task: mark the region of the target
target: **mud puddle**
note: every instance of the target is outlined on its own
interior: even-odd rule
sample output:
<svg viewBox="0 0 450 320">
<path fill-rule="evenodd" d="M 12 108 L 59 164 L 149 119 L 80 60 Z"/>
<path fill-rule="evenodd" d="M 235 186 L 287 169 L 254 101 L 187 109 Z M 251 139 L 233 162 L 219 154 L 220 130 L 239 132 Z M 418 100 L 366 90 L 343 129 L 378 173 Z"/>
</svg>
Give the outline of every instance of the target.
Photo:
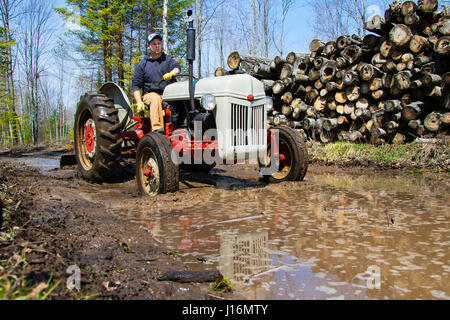
<svg viewBox="0 0 450 320">
<path fill-rule="evenodd" d="M 448 283 L 450 234 L 447 192 L 449 186 L 448 179 L 437 180 L 393 173 L 374 172 L 362 173 L 357 170 L 338 171 L 329 168 L 311 167 L 305 182 L 268 185 L 259 183 L 256 168 L 248 167 L 243 170 L 233 166 L 214 169 L 211 175 L 181 177 L 180 192 L 160 196 L 154 199 L 136 197 L 134 181 L 102 189 L 94 185 L 83 185 L 79 190 L 87 199 L 99 201 L 106 205 L 111 214 L 119 215 L 149 231 L 160 244 L 176 253 L 194 270 L 217 270 L 230 279 L 236 292 L 248 299 L 450 299 L 450 288 Z"/>
<path fill-rule="evenodd" d="M 39 169 L 41 173 L 46 173 L 50 171 L 54 171 L 60 168 L 60 163 L 59 159 L 61 155 L 65 153 L 65 151 L 46 151 L 48 152 L 34 153 L 20 153 L 19 155 L 5 156 L 0 156 L 0 160 L 11 161 L 28 166 Z"/>
<path fill-rule="evenodd" d="M 198 174 L 182 173 L 179 192 L 151 198 L 138 197 L 133 176 L 129 174 L 117 183 L 97 185 L 80 181 L 77 191 L 84 199 L 105 205 L 109 214 L 119 216 L 149 232 L 161 246 L 168 248 L 193 270 L 218 270 L 230 280 L 236 293 L 247 299 L 450 299 L 449 271 L 450 217 L 448 202 L 449 181 L 447 176 L 430 177 L 406 175 L 396 171 L 381 171 L 311 166 L 304 182 L 289 182 L 270 186 L 260 182 L 257 168 L 250 166 L 230 166 L 214 168 L 211 174 Z"/>
</svg>

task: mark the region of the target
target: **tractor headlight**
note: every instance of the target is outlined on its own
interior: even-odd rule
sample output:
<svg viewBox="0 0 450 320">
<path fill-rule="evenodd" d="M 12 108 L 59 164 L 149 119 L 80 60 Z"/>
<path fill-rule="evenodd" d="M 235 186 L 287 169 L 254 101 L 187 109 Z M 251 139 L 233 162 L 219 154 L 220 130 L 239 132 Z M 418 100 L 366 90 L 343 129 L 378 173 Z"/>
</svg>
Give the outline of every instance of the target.
<svg viewBox="0 0 450 320">
<path fill-rule="evenodd" d="M 266 97 L 266 102 L 265 100 L 266 109 L 267 111 L 271 111 L 273 108 L 273 101 L 271 97 L 267 96 Z"/>
<path fill-rule="evenodd" d="M 200 100 L 201 106 L 207 111 L 211 111 L 215 109 L 216 103 L 215 97 L 211 94 L 206 94 L 201 97 L 201 102 Z"/>
</svg>

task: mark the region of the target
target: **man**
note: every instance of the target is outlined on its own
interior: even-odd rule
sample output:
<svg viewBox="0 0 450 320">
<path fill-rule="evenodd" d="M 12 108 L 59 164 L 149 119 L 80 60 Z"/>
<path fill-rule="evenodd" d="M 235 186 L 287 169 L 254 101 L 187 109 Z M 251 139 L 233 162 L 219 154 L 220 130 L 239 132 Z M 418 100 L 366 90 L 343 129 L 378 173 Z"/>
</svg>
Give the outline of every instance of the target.
<svg viewBox="0 0 450 320">
<path fill-rule="evenodd" d="M 153 131 L 164 133 L 164 128 L 162 106 L 162 95 L 164 88 L 168 85 L 168 81 L 172 79 L 174 75 L 179 74 L 181 69 L 179 63 L 170 56 L 162 52 L 162 37 L 154 33 L 148 36 L 147 40 L 147 44 L 150 54 L 144 58 L 136 65 L 132 82 L 132 91 L 137 104 L 137 112 L 142 113 L 145 109 L 145 105 L 150 105 L 150 119 Z M 160 85 L 161 80 L 165 80 Z M 141 96 L 141 89 L 143 94 Z"/>
</svg>

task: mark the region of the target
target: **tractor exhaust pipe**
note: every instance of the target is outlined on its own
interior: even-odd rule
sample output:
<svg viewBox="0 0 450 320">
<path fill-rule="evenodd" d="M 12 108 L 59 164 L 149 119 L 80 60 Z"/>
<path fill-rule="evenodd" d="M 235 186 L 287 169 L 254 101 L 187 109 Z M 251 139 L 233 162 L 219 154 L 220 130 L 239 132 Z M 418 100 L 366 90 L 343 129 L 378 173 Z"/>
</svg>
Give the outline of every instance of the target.
<svg viewBox="0 0 450 320">
<path fill-rule="evenodd" d="M 191 112 L 195 111 L 194 93 L 193 76 L 193 63 L 195 59 L 195 32 L 192 15 L 193 14 L 192 10 L 188 10 L 187 15 L 188 28 L 187 31 L 187 56 L 189 71 L 189 88 L 190 106 Z"/>
</svg>

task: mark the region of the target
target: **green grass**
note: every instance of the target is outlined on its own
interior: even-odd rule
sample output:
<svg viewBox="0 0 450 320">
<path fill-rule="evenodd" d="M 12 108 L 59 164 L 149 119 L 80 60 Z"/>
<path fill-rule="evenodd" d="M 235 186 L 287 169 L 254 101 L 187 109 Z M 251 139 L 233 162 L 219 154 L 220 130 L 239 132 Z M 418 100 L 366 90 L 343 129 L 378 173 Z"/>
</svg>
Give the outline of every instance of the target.
<svg viewBox="0 0 450 320">
<path fill-rule="evenodd" d="M 219 277 L 214 284 L 212 288 L 212 290 L 216 291 L 217 292 L 224 292 L 230 290 L 232 287 L 231 281 L 225 277 L 223 276 L 224 277 Z"/>
<path fill-rule="evenodd" d="M 33 286 L 31 284 L 31 280 L 18 278 L 18 277 L 11 274 L 7 274 L 6 270 L 2 267 L 0 270 L 1 277 L 0 278 L 0 300 L 47 300 L 50 294 L 57 288 L 61 281 L 56 282 L 51 288 L 50 285 L 52 281 L 53 277 L 52 275 L 48 280 L 47 283 L 42 282 Z"/>
<path fill-rule="evenodd" d="M 399 167 L 434 167 L 441 170 L 447 166 L 446 162 L 449 158 L 450 154 L 450 147 L 443 144 L 425 144 L 417 142 L 398 145 L 388 144 L 376 146 L 371 144 L 358 144 L 347 142 L 336 142 L 324 145 L 318 144 L 313 144 L 309 151 L 312 159 L 330 162 L 340 162 L 361 161 L 369 162 L 374 165 L 378 164 L 383 165 L 395 165 Z"/>
</svg>

